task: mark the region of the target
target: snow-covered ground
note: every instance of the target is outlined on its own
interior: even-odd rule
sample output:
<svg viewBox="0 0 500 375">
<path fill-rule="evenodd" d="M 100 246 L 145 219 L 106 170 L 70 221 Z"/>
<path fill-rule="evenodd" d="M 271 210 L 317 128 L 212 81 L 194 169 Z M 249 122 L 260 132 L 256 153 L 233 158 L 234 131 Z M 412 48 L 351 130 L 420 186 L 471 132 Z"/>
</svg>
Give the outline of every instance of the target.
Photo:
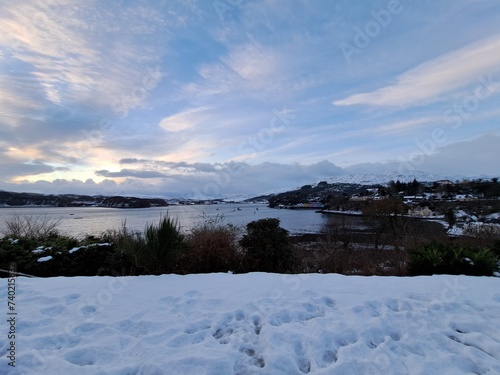
<svg viewBox="0 0 500 375">
<path fill-rule="evenodd" d="M 108 277 L 32 279 L 16 278 L 16 368 L 8 368 L 7 315 L 6 279 L 2 279 L 1 298 L 3 320 L 0 345 L 0 374 L 113 374 L 117 375 L 194 374 L 447 374 L 500 374 L 500 279 L 491 277 L 438 276 L 406 278 L 327 275 L 284 275 L 254 273 L 242 275 L 222 274 L 180 276 L 174 275 L 115 278 Z"/>
</svg>

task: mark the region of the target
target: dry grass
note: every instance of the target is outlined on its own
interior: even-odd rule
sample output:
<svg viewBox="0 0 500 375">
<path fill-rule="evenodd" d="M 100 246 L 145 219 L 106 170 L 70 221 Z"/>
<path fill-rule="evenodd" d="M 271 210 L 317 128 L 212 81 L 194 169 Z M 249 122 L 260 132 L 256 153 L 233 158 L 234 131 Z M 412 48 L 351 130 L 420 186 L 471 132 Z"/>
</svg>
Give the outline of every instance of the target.
<svg viewBox="0 0 500 375">
<path fill-rule="evenodd" d="M 237 241 L 238 229 L 230 225 L 223 225 L 219 223 L 206 223 L 193 229 L 186 239 L 186 248 L 181 257 L 180 262 L 183 273 L 200 273 L 219 272 L 238 271 L 241 267 L 242 253 Z"/>
<path fill-rule="evenodd" d="M 61 220 L 60 218 L 56 219 L 50 218 L 46 215 L 26 215 L 16 214 L 11 216 L 5 220 L 5 226 L 6 228 L 3 233 L 5 237 L 20 238 L 32 238 L 45 239 L 50 236 L 58 234 L 57 228 Z"/>
</svg>

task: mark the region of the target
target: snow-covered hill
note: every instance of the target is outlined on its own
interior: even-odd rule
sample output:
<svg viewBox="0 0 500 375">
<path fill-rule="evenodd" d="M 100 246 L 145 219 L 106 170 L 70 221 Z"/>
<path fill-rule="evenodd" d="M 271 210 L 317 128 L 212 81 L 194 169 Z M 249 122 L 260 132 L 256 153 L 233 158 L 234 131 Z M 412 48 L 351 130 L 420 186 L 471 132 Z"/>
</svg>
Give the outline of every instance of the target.
<svg viewBox="0 0 500 375">
<path fill-rule="evenodd" d="M 386 184 L 391 181 L 410 182 L 415 179 L 420 182 L 430 182 L 447 179 L 452 181 L 465 179 L 463 176 L 449 176 L 423 172 L 419 171 L 415 171 L 415 172 L 403 174 L 405 173 L 396 172 L 384 174 L 358 174 L 333 177 L 326 180 L 329 183 L 344 183 L 365 185 Z"/>
<path fill-rule="evenodd" d="M 171 275 L 115 278 L 111 277 L 84 277 L 41 279 L 16 278 L 16 313 L 14 325 L 5 324 L 8 318 L 4 309 L 0 346 L 0 374 L 65 374 L 150 375 L 205 374 L 215 375 L 238 374 L 385 374 L 500 374 L 500 279 L 491 277 L 444 276 L 403 278 L 389 277 L 349 277 L 331 274 L 319 275 L 285 275 L 253 273 L 249 274 Z M 0 304 L 7 308 L 7 287 L 1 287 Z M 10 326 L 15 332 L 14 345 L 6 340 Z"/>
</svg>

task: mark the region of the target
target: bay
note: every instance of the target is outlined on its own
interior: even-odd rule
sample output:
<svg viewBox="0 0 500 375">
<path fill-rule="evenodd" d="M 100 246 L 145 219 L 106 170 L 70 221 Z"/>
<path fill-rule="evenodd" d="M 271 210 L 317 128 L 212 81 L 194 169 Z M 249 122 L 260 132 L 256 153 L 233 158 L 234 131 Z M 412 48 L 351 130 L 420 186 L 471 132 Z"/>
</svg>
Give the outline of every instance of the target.
<svg viewBox="0 0 500 375">
<path fill-rule="evenodd" d="M 147 224 L 157 224 L 161 218 L 167 215 L 178 219 L 182 230 L 186 233 L 195 226 L 199 225 L 208 220 L 220 220 L 225 224 L 231 224 L 241 227 L 252 221 L 265 218 L 280 218 L 280 225 L 292 234 L 318 233 L 325 220 L 325 216 L 312 210 L 271 209 L 264 204 L 216 204 L 214 205 L 175 205 L 164 207 L 137 209 L 124 209 L 93 207 L 32 207 L 0 208 L 0 234 L 3 235 L 5 228 L 5 222 L 14 215 L 29 216 L 44 218 L 51 220 L 59 220 L 58 230 L 63 234 L 81 238 L 90 235 L 98 236 L 107 230 L 120 229 L 125 222 L 128 229 L 142 232 Z"/>
</svg>

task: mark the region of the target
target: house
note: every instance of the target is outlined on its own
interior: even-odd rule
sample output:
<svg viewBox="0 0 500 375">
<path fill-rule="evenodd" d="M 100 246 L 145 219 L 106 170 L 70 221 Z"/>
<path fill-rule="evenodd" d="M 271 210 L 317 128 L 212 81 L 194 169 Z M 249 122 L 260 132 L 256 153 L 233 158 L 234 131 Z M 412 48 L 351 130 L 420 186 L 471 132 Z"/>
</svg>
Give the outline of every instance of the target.
<svg viewBox="0 0 500 375">
<path fill-rule="evenodd" d="M 473 201 L 478 199 L 479 198 L 473 195 L 467 194 L 457 194 L 455 197 L 456 200 L 459 201 L 465 202 L 466 201 Z"/>
<path fill-rule="evenodd" d="M 449 180 L 439 180 L 434 182 L 438 185 L 444 186 L 445 185 L 453 185 L 453 182 Z"/>
<path fill-rule="evenodd" d="M 408 215 L 414 217 L 431 217 L 435 215 L 433 211 L 431 210 L 426 206 L 424 207 L 417 207 L 413 209 L 409 209 L 408 211 Z"/>
<path fill-rule="evenodd" d="M 403 199 L 405 204 L 416 204 L 424 200 L 424 196 L 422 195 L 415 195 L 411 196 L 404 196 Z"/>
</svg>

